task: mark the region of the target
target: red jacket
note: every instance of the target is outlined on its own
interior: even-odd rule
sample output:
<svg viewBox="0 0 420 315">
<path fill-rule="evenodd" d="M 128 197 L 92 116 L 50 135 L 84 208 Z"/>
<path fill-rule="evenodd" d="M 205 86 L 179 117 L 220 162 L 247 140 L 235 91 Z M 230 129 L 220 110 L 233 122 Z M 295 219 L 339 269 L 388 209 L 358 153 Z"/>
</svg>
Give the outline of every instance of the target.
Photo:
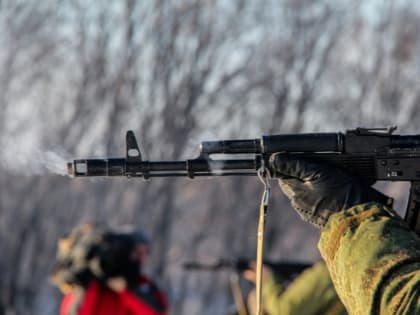
<svg viewBox="0 0 420 315">
<path fill-rule="evenodd" d="M 151 280 L 143 276 L 141 276 L 136 287 L 132 289 L 126 289 L 118 293 L 95 281 L 92 281 L 87 288 L 76 314 L 74 315 L 166 315 L 168 310 L 168 304 L 166 296 L 153 284 Z M 60 315 L 70 315 L 73 307 L 74 309 L 74 303 L 78 303 L 73 294 L 68 294 L 63 298 L 60 309 Z"/>
</svg>

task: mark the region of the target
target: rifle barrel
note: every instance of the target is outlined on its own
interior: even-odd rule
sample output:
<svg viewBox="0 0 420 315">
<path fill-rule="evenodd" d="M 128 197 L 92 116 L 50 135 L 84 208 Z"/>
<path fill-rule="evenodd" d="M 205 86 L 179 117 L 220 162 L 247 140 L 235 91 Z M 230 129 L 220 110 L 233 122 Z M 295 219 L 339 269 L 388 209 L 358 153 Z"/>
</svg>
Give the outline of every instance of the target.
<svg viewBox="0 0 420 315">
<path fill-rule="evenodd" d="M 238 271 L 242 272 L 249 268 L 250 262 L 253 260 L 240 258 L 235 260 L 223 259 L 213 263 L 206 263 L 194 261 L 184 263 L 183 268 L 187 270 L 206 271 L 214 271 L 224 269 L 229 269 Z M 313 265 L 313 263 L 306 262 L 280 261 L 269 261 L 265 260 L 264 264 L 268 265 L 275 273 L 284 276 L 292 276 L 297 273 L 299 273 Z"/>
<path fill-rule="evenodd" d="M 260 165 L 259 159 L 222 160 L 202 159 L 196 159 L 180 161 L 132 161 L 122 158 L 117 158 L 113 159 L 87 159 L 75 160 L 67 165 L 67 173 L 71 176 L 75 177 L 98 176 L 108 176 L 151 177 L 188 177 L 192 178 L 196 176 L 229 176 L 236 175 L 249 176 L 256 175 L 256 171 Z"/>
</svg>

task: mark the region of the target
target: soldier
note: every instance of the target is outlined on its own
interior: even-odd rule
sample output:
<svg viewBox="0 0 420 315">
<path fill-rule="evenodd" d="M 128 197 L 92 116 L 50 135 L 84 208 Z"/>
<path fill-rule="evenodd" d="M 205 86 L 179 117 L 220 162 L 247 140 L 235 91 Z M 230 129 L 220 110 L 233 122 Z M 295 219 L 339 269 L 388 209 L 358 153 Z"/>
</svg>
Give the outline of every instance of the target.
<svg viewBox="0 0 420 315">
<path fill-rule="evenodd" d="M 347 313 L 336 292 L 331 280 L 327 267 L 324 262 L 320 262 L 306 269 L 299 275 L 288 285 L 283 281 L 275 276 L 272 271 L 268 266 L 263 266 L 263 277 L 262 298 L 264 315 L 292 315 L 296 314 L 305 315 L 346 315 Z M 248 297 L 248 307 L 251 314 L 255 314 L 255 291 L 251 291 Z M 255 283 L 256 276 L 254 263 L 249 270 L 244 271 L 244 277 L 250 281 Z"/>
<path fill-rule="evenodd" d="M 67 238 L 60 240 L 58 246 L 57 261 L 51 277 L 52 282 L 58 286 L 65 295 L 62 301 L 60 311 L 60 315 L 92 315 L 96 314 L 101 315 L 113 314 L 130 315 L 160 315 L 167 314 L 168 304 L 165 296 L 150 279 L 140 273 L 141 269 L 149 250 L 149 244 L 144 237 L 140 238 L 141 233 L 117 233 L 103 227 L 86 224 L 75 229 Z"/>
<path fill-rule="evenodd" d="M 150 256 L 151 244 L 150 240 L 141 230 L 133 230 L 123 233 L 125 234 L 133 239 L 134 245 L 130 255 L 133 260 L 139 265 L 139 274 L 137 282 L 132 288 L 132 289 L 141 299 L 145 301 L 151 306 L 163 314 L 166 314 L 168 310 L 168 303 L 166 295 L 162 292 L 152 280 L 152 279 L 145 274 L 143 268 Z"/>
<path fill-rule="evenodd" d="M 291 158 L 283 154 L 274 154 L 270 159 L 270 166 L 273 176 L 280 178 L 279 183 L 281 188 L 290 200 L 293 207 L 303 219 L 321 229 L 321 236 L 318 246 L 327 266 L 336 289 L 343 303 L 350 314 L 420 314 L 420 239 L 390 207 L 386 206 L 390 202 L 388 198 L 359 180 L 334 167 Z"/>
</svg>

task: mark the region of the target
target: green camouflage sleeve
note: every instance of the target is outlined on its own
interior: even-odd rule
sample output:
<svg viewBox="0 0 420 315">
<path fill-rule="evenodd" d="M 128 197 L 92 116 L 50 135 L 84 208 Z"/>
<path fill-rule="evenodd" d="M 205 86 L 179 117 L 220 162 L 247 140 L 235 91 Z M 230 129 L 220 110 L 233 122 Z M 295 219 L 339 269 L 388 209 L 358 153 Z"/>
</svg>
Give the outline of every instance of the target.
<svg viewBox="0 0 420 315">
<path fill-rule="evenodd" d="M 306 270 L 300 275 L 285 289 L 284 286 L 277 281 L 271 276 L 264 279 L 262 292 L 264 309 L 267 315 L 293 315 L 297 314 L 304 315 L 315 315 L 319 314 L 326 315 L 337 315 L 346 314 L 344 308 L 337 295 L 333 286 L 328 270 L 323 262 L 321 262 Z"/>
<path fill-rule="evenodd" d="M 373 203 L 367 203 L 349 209 L 331 216 L 327 225 L 322 232 L 319 246 L 322 256 L 326 262 L 337 291 L 350 314 L 378 314 L 382 315 L 411 314 L 420 314 L 420 239 L 411 231 L 407 227 L 404 221 L 392 210 L 384 206 Z"/>
</svg>

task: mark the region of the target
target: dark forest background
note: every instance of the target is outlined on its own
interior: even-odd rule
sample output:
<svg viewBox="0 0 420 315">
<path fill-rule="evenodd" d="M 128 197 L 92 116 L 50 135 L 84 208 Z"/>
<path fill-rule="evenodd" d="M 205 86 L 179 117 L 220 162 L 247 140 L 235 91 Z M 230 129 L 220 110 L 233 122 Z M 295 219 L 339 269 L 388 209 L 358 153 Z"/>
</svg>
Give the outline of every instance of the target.
<svg viewBox="0 0 420 315">
<path fill-rule="evenodd" d="M 57 314 L 61 294 L 48 281 L 58 238 L 82 222 L 99 219 L 115 226 L 133 224 L 153 237 L 152 256 L 147 269 L 169 294 L 172 314 L 225 314 L 232 301 L 227 272 L 210 274 L 186 273 L 181 267 L 186 260 L 215 261 L 218 257 L 255 256 L 257 217 L 262 185 L 256 178 L 170 179 L 72 179 L 64 176 L 66 162 L 74 158 L 88 157 L 121 156 L 125 154 L 125 130 L 134 129 L 146 158 L 151 160 L 195 158 L 201 140 L 257 138 L 264 134 L 331 131 L 336 132 L 357 127 L 384 127 L 398 124 L 400 133 L 419 133 L 418 123 L 420 116 L 420 9 L 416 1 L 294 0 L 253 1 L 249 0 L 106 1 L 72 0 L 0 0 L 0 280 L 0 314 Z M 279 190 L 274 189 L 266 233 L 266 258 L 311 261 L 319 259 L 317 248 L 318 231 L 301 222 Z M 403 211 L 407 188 L 405 184 L 381 185 L 382 189 L 397 198 L 397 208 Z"/>
</svg>

